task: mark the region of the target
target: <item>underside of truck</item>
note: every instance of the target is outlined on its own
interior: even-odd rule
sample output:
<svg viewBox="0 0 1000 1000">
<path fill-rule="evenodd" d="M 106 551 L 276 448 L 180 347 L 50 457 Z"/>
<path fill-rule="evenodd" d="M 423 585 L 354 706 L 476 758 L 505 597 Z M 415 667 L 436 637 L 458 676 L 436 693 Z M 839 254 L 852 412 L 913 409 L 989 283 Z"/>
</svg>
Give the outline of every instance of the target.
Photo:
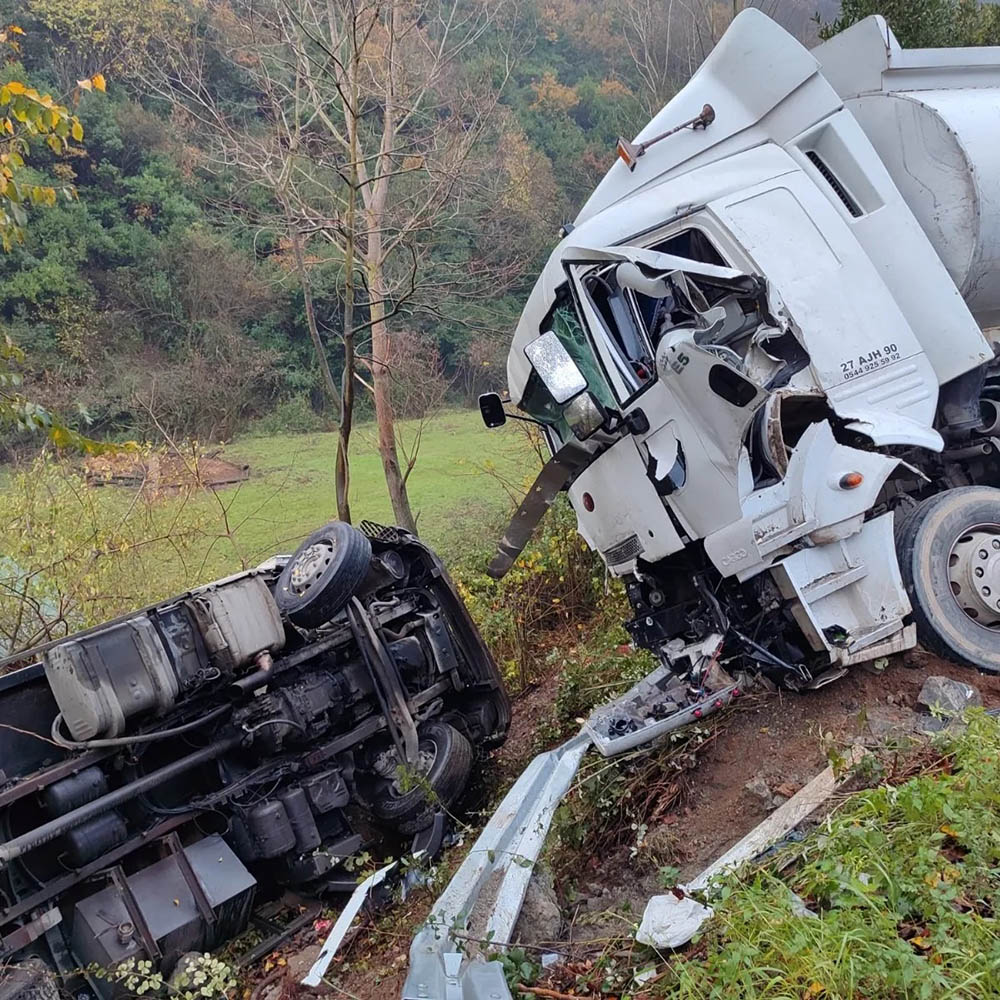
<svg viewBox="0 0 1000 1000">
<path fill-rule="evenodd" d="M 505 739 L 511 711 L 495 665 L 437 557 L 410 534 L 365 522 L 360 530 L 335 522 L 314 533 L 295 554 L 23 654 L 0 681 L 0 968 L 9 960 L 40 977 L 23 996 L 48 996 L 50 970 L 63 975 L 78 997 L 110 994 L 112 985 L 78 970 L 112 968 L 127 958 L 149 960 L 168 974 L 182 953 L 212 949 L 245 929 L 253 907 L 288 890 L 314 898 L 354 889 L 358 871 L 350 863 L 364 850 L 432 853 L 440 846 L 448 810 L 463 794 L 476 758 Z"/>
</svg>

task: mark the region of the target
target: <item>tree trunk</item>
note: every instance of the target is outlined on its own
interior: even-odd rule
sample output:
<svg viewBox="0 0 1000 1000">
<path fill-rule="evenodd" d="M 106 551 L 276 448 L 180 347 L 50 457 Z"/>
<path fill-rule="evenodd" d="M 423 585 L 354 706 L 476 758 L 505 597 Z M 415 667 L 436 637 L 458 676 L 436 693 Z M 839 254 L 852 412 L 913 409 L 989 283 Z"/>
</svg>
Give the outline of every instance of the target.
<svg viewBox="0 0 1000 1000">
<path fill-rule="evenodd" d="M 341 404 L 336 473 L 336 485 L 338 516 L 342 521 L 351 522 L 349 494 L 350 482 L 349 459 L 349 446 L 352 429 L 355 386 L 355 344 L 354 337 L 355 267 L 357 244 L 356 223 L 358 191 L 357 147 L 357 121 L 351 117 L 348 122 L 351 164 L 345 214 L 345 240 L 344 251 L 345 283 L 343 325 L 344 363 L 341 386 Z M 357 78 L 352 76 L 352 104 L 357 100 Z"/>
<path fill-rule="evenodd" d="M 385 308 L 380 265 L 369 260 L 369 289 L 371 297 L 372 376 L 378 445 L 396 525 L 417 534 L 416 522 L 411 509 L 408 493 L 399 462 L 395 433 L 395 419 L 391 396 L 391 370 L 388 363 L 391 357 L 388 327 L 384 318 Z"/>
<path fill-rule="evenodd" d="M 339 434 L 335 470 L 335 488 L 338 519 L 350 523 L 351 515 L 348 501 L 349 467 L 347 448 L 350 432 L 350 413 L 336 387 L 316 320 L 311 288 L 300 239 L 290 207 L 286 201 L 284 207 L 297 275 L 302 289 L 307 326 L 321 372 L 325 392 L 332 407 L 339 410 Z M 348 414 L 347 436 L 344 433 L 344 420 L 345 410 Z M 352 350 L 352 366 L 351 405 L 353 405 L 353 354 Z"/>
<path fill-rule="evenodd" d="M 354 354 L 353 335 L 348 332 L 353 321 L 353 310 L 349 305 L 345 310 L 345 335 L 344 340 L 345 352 L 342 382 L 341 405 L 336 462 L 336 499 L 339 520 L 350 523 L 352 518 L 349 499 L 350 478 L 349 461 L 349 445 L 353 421 L 354 387 Z"/>
<path fill-rule="evenodd" d="M 406 483 L 399 464 L 395 431 L 395 417 L 391 398 L 390 339 L 385 317 L 387 293 L 385 278 L 385 257 L 383 239 L 392 151 L 395 145 L 396 115 L 396 74 L 398 70 L 394 49 L 396 38 L 396 0 L 389 0 L 385 12 L 388 69 L 384 78 L 384 103 L 379 153 L 375 161 L 375 176 L 365 198 L 367 233 L 367 244 L 364 257 L 367 271 L 372 341 L 372 379 L 379 451 L 395 520 L 398 526 L 417 534 L 416 522 L 410 505 Z"/>
</svg>

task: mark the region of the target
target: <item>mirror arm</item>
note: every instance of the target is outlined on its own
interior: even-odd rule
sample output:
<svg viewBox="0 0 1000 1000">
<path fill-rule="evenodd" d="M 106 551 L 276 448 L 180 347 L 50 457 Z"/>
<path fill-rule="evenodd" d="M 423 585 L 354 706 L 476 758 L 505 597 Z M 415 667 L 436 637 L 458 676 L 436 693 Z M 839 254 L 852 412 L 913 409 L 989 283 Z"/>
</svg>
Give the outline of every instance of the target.
<svg viewBox="0 0 1000 1000">
<path fill-rule="evenodd" d="M 511 419 L 532 424 L 544 428 L 545 425 L 541 422 L 537 420 L 510 413 L 505 410 L 505 414 L 508 419 Z M 512 404 L 512 400 L 509 397 L 505 398 L 501 397 L 501 403 L 506 406 Z"/>
<path fill-rule="evenodd" d="M 541 422 L 537 420 L 509 413 L 505 411 L 507 418 L 535 425 L 544 428 L 545 425 Z"/>
</svg>

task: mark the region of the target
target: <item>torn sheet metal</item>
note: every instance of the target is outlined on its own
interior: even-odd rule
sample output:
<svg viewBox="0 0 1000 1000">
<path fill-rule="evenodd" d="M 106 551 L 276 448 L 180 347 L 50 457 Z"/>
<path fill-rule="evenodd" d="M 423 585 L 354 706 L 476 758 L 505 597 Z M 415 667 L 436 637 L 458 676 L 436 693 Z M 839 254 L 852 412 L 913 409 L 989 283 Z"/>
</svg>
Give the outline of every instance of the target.
<svg viewBox="0 0 1000 1000">
<path fill-rule="evenodd" d="M 569 788 L 591 739 L 584 731 L 553 750 L 535 757 L 505 796 L 446 889 L 437 900 L 427 920 L 414 939 L 410 951 L 410 967 L 402 994 L 404 1000 L 511 1000 L 500 963 L 484 961 L 474 945 L 487 941 L 497 948 L 509 943 L 530 878 L 557 806 Z"/>
<path fill-rule="evenodd" d="M 302 985 L 316 987 L 320 985 L 336 952 L 339 948 L 351 924 L 363 905 L 370 891 L 382 882 L 390 871 L 396 866 L 397 862 L 392 862 L 370 875 L 357 886 L 332 928 L 316 960 L 305 977 L 301 981 Z"/>
<path fill-rule="evenodd" d="M 584 727 L 603 756 L 610 757 L 632 749 L 685 725 L 697 721 L 722 708 L 747 688 L 744 678 L 733 680 L 719 670 L 706 671 L 705 680 L 693 700 L 687 683 L 664 666 L 649 674 L 618 699 L 595 709 Z M 722 638 L 717 636 L 706 644 L 713 648 L 700 659 L 710 659 Z"/>
</svg>

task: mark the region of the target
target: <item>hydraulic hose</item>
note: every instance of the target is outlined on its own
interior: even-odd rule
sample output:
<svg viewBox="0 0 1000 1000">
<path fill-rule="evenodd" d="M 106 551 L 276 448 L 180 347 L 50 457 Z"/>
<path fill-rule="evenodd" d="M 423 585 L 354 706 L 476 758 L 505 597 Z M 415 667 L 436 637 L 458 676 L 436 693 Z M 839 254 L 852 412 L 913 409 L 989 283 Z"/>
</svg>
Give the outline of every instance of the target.
<svg viewBox="0 0 1000 1000">
<path fill-rule="evenodd" d="M 95 816 L 108 811 L 195 767 L 218 758 L 239 745 L 244 737 L 240 735 L 234 735 L 180 759 L 79 807 L 5 843 L 0 845 L 0 866 L 54 839 L 73 827 Z"/>
<path fill-rule="evenodd" d="M 53 742 L 66 749 L 75 751 L 80 750 L 131 746 L 138 744 L 144 744 L 183 734 L 228 714 L 231 710 L 229 706 L 222 706 L 205 715 L 182 725 L 168 729 L 155 731 L 150 733 L 130 736 L 79 741 L 70 740 L 61 734 L 60 729 L 63 718 L 61 713 L 56 715 L 51 728 L 51 737 Z"/>
</svg>

